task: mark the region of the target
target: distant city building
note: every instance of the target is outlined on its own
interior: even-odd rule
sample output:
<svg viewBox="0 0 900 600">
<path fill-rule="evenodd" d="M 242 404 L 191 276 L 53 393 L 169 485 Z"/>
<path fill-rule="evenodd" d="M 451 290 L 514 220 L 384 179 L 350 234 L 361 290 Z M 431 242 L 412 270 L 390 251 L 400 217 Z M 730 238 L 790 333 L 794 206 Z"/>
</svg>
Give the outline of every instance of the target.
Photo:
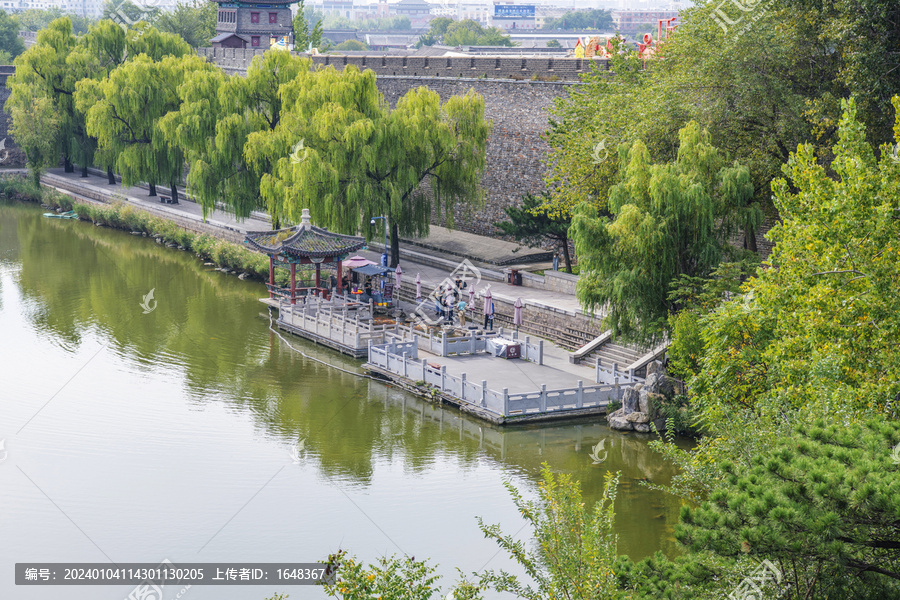
<svg viewBox="0 0 900 600">
<path fill-rule="evenodd" d="M 213 47 L 242 47 L 266 49 L 284 37 L 292 37 L 293 30 L 291 4 L 295 0 L 266 0 L 259 2 L 252 0 L 241 0 L 237 2 L 225 0 L 215 0 L 219 5 L 216 27 L 217 35 L 212 39 Z"/>
<path fill-rule="evenodd" d="M 670 19 L 678 16 L 679 11 L 675 10 L 613 10 L 611 13 L 615 29 L 619 31 L 627 32 L 636 30 L 639 26 L 651 24 L 656 28 L 657 24 L 660 19 Z"/>
<path fill-rule="evenodd" d="M 399 2 L 391 3 L 390 6 L 392 16 L 405 16 L 410 20 L 412 28 L 425 28 L 432 18 L 431 11 L 432 6 L 423 0 L 400 0 Z"/>
<path fill-rule="evenodd" d="M 321 11 L 326 15 L 335 15 L 350 19 L 351 19 L 354 12 L 354 0 L 323 0 Z"/>
<path fill-rule="evenodd" d="M 489 26 L 493 15 L 492 6 L 486 4 L 466 2 L 449 2 L 438 4 L 431 4 L 431 13 L 432 17 L 445 17 L 453 19 L 457 21 L 468 20 L 476 21 L 483 26 Z"/>
<path fill-rule="evenodd" d="M 536 10 L 535 5 L 515 4 L 510 1 L 495 1 L 492 22 L 493 26 L 504 30 L 521 29 L 536 29 Z"/>
</svg>

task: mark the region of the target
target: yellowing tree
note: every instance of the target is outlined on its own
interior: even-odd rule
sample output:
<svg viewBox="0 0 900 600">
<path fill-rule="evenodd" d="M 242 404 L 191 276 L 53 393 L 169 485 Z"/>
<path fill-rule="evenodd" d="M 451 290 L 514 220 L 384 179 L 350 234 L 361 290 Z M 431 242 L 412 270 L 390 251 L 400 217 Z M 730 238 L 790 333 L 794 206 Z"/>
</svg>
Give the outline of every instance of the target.
<svg viewBox="0 0 900 600">
<path fill-rule="evenodd" d="M 708 318 L 703 334 L 706 349 L 701 371 L 693 386 L 708 419 L 716 420 L 735 408 L 779 411 L 816 402 L 820 410 L 837 418 L 852 419 L 857 411 L 896 412 L 900 397 L 900 188 L 900 119 L 895 129 L 895 144 L 882 146 L 878 153 L 867 143 L 865 127 L 857 120 L 855 102 L 849 101 L 840 124 L 839 140 L 833 149 L 834 176 L 821 166 L 811 146 L 800 146 L 784 168 L 785 178 L 775 183 L 775 201 L 783 220 L 770 234 L 776 246 L 768 262 L 747 285 L 745 295 L 726 304 Z M 893 98 L 894 107 L 900 110 L 900 99 Z"/>
</svg>

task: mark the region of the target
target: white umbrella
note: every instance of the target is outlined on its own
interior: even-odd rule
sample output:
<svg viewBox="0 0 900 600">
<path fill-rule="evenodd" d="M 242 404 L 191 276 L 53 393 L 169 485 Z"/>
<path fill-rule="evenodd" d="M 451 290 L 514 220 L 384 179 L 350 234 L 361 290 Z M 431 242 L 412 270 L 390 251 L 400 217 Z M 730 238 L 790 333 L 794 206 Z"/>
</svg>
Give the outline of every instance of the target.
<svg viewBox="0 0 900 600">
<path fill-rule="evenodd" d="M 484 303 L 483 314 L 488 315 L 492 314 L 491 308 L 492 306 L 492 294 L 489 286 L 485 292 L 484 299 Z"/>
<path fill-rule="evenodd" d="M 514 304 L 514 313 L 513 322 L 516 327 L 516 335 L 518 335 L 519 326 L 523 324 L 523 310 L 524 306 L 521 298 L 517 298 Z"/>
<path fill-rule="evenodd" d="M 401 286 L 402 274 L 402 270 L 400 265 L 398 264 L 395 271 L 395 280 L 398 293 Z"/>
<path fill-rule="evenodd" d="M 375 265 L 376 263 L 361 256 L 357 255 L 343 261 L 343 267 L 351 269 L 361 267 L 367 265 Z"/>
<path fill-rule="evenodd" d="M 420 274 L 417 273 L 416 282 L 416 299 L 417 301 L 421 301 L 422 296 L 421 295 L 421 285 Z"/>
<path fill-rule="evenodd" d="M 473 286 L 469 288 L 468 296 L 469 294 L 469 304 L 470 310 L 474 310 L 475 305 L 474 303 L 475 291 L 474 286 Z"/>
</svg>

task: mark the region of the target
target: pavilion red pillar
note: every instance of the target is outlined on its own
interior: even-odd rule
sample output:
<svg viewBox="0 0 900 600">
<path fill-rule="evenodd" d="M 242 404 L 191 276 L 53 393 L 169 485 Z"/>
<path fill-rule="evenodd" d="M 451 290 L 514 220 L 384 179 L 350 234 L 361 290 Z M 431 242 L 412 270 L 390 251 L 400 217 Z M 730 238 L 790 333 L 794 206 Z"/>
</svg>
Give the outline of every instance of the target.
<svg viewBox="0 0 900 600">
<path fill-rule="evenodd" d="M 337 293 L 342 294 L 344 293 L 342 285 L 342 260 L 339 258 L 337 262 L 336 274 L 337 282 Z"/>
<path fill-rule="evenodd" d="M 269 259 L 269 282 L 270 286 L 274 286 L 275 281 L 274 278 L 274 256 L 270 254 Z M 271 287 L 269 289 L 270 299 L 274 297 L 274 294 Z"/>
<path fill-rule="evenodd" d="M 315 267 L 315 285 L 316 289 L 321 287 L 321 277 L 320 264 L 316 262 Z"/>
<path fill-rule="evenodd" d="M 296 263 L 291 262 L 290 271 L 290 289 L 291 305 L 296 303 L 295 291 L 296 287 Z"/>
</svg>

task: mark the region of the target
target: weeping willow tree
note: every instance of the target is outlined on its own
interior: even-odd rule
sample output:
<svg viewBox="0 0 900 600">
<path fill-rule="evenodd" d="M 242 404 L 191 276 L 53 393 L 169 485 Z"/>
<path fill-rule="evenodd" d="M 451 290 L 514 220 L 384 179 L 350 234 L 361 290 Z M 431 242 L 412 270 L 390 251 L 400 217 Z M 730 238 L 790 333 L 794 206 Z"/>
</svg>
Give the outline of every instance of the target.
<svg viewBox="0 0 900 600">
<path fill-rule="evenodd" d="M 55 126 L 39 129 L 44 134 L 52 133 L 52 139 L 42 139 L 38 136 L 22 136 L 21 128 L 17 142 L 29 158 L 33 178 L 39 179 L 42 168 L 57 166 L 62 155 L 67 173 L 74 170 L 71 160 L 70 143 L 78 121 L 73 101 L 73 94 L 77 75 L 67 66 L 67 58 L 75 47 L 77 40 L 73 34 L 71 21 L 67 17 L 54 20 L 48 27 L 38 32 L 36 43 L 15 59 L 15 74 L 8 79 L 7 85 L 10 89 L 10 95 L 5 105 L 14 122 L 39 121 L 46 124 L 52 122 Z M 40 157 L 40 164 L 32 162 L 32 157 Z M 51 114 L 39 114 L 34 111 L 38 109 Z M 34 145 L 30 149 L 22 143 Z M 36 102 L 43 98 L 47 102 Z"/>
<path fill-rule="evenodd" d="M 282 51 L 269 51 L 263 56 L 255 57 L 245 77 L 225 75 L 221 70 L 200 70 L 189 73 L 178 90 L 181 107 L 160 119 L 160 129 L 170 144 L 183 148 L 191 168 L 187 180 L 189 190 L 201 204 L 205 214 L 223 202 L 236 216 L 245 217 L 263 204 L 260 194 L 260 181 L 263 174 L 272 171 L 272 161 L 262 155 L 250 163 L 245 157 L 250 135 L 257 132 L 270 132 L 278 126 L 282 117 L 280 87 L 310 68 L 310 61 Z M 277 228 L 280 214 L 273 215 Z"/>
<path fill-rule="evenodd" d="M 297 222 L 302 208 L 310 208 L 317 223 L 341 231 L 374 236 L 382 230 L 369 224 L 372 217 L 387 216 L 391 227 L 392 264 L 399 262 L 399 235 L 425 235 L 433 212 L 443 213 L 452 226 L 454 207 L 461 202 L 480 202 L 482 192 L 479 184 L 484 165 L 484 152 L 491 125 L 484 121 L 484 100 L 474 92 L 452 98 L 442 105 L 437 94 L 425 88 L 409 91 L 391 111 L 376 86 L 375 73 L 348 67 L 340 73 L 332 68 L 302 72 L 280 89 L 285 112 L 281 121 L 273 131 L 252 133 L 245 150 L 249 161 L 257 165 L 273 163 L 273 170 L 261 177 L 260 191 L 272 218 Z"/>
<path fill-rule="evenodd" d="M 216 68 L 197 56 L 167 57 L 157 63 L 145 55 L 140 55 L 118 67 L 104 81 L 84 80 L 77 85 L 76 99 L 79 109 L 85 112 L 88 133 L 98 139 L 100 149 L 109 156 L 116 156 L 115 165 L 124 185 L 129 186 L 143 181 L 150 184 L 150 194 L 155 196 L 155 184 L 163 182 L 170 184 L 173 200 L 177 200 L 177 188 L 184 168 L 184 155 L 182 149 L 167 142 L 158 126 L 159 120 L 170 111 L 177 110 L 180 104 L 177 90 L 186 73 L 197 70 L 211 70 Z"/>
<path fill-rule="evenodd" d="M 709 133 L 691 122 L 679 132 L 680 143 L 676 161 L 664 164 L 651 164 L 648 149 L 640 140 L 620 150 L 622 179 L 609 190 L 609 208 L 613 218 L 597 217 L 593 207 L 582 205 L 576 210 L 571 231 L 579 258 L 582 276 L 577 289 L 579 300 L 590 312 L 605 312 L 605 324 L 616 334 L 646 343 L 665 333 L 667 315 L 681 309 L 669 294 L 671 285 L 679 276 L 707 277 L 723 259 L 740 252 L 727 241 L 748 225 L 756 227 L 761 219 L 761 210 L 753 200 L 754 192 L 748 168 L 739 164 L 727 165 L 724 157 L 710 142 Z"/>
</svg>

